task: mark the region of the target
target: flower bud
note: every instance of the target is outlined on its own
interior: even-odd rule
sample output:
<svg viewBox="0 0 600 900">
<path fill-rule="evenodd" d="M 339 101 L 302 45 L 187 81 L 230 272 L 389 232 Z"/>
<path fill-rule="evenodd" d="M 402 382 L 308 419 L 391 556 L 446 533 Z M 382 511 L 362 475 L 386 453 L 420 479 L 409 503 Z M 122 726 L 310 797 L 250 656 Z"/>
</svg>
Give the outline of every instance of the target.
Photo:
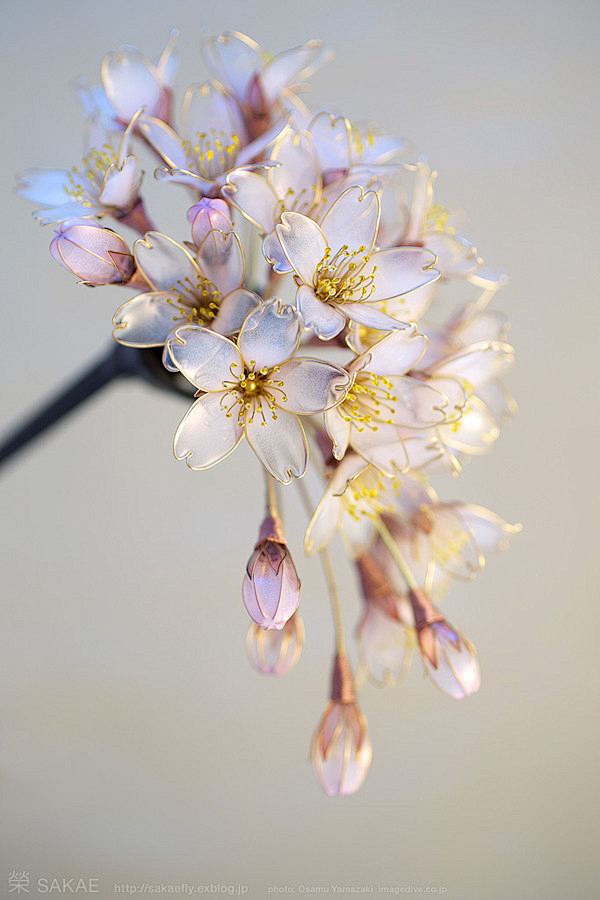
<svg viewBox="0 0 600 900">
<path fill-rule="evenodd" d="M 134 260 L 127 245 L 118 234 L 97 222 L 84 219 L 68 219 L 60 224 L 50 245 L 50 252 L 54 259 L 71 271 L 85 283 L 92 285 L 123 283 L 128 281 L 134 269 Z"/>
<path fill-rule="evenodd" d="M 480 672 L 475 650 L 472 644 L 451 626 L 429 601 L 420 589 L 410 590 L 409 596 L 413 609 L 418 638 L 419 647 L 427 672 L 438 687 L 447 694 L 455 699 L 461 699 L 477 692 L 480 686 Z"/>
<path fill-rule="evenodd" d="M 304 641 L 304 627 L 300 615 L 296 612 L 285 624 L 281 630 L 273 629 L 266 630 L 255 623 L 251 623 L 247 636 L 247 649 L 250 662 L 254 669 L 262 674 L 280 676 L 287 674 L 295 665 L 299 659 Z"/>
<path fill-rule="evenodd" d="M 243 601 L 248 613 L 255 623 L 264 629 L 282 629 L 298 607 L 300 596 L 300 582 L 291 556 L 283 536 L 279 519 L 275 516 L 267 516 L 262 524 L 255 550 L 248 562 L 242 588 Z"/>
<path fill-rule="evenodd" d="M 228 233 L 232 231 L 234 227 L 229 215 L 229 208 L 223 200 L 203 198 L 189 209 L 187 213 L 188 220 L 191 224 L 192 236 L 195 246 L 200 247 L 204 239 L 211 230 L 218 230 Z"/>
<path fill-rule="evenodd" d="M 366 720 L 360 711 L 355 698 L 353 680 L 346 657 L 339 654 L 335 657 L 332 680 L 331 701 L 327 707 L 313 740 L 311 756 L 317 775 L 324 790 L 330 796 L 348 795 L 357 791 L 363 783 L 372 758 L 372 749 L 368 734 Z"/>
</svg>

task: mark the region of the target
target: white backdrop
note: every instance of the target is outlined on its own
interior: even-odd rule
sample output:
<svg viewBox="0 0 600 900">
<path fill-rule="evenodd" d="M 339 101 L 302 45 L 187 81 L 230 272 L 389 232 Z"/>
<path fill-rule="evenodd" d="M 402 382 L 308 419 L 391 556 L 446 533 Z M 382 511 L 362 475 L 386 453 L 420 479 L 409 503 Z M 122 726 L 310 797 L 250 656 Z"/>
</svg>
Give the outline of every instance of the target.
<svg viewBox="0 0 600 900">
<path fill-rule="evenodd" d="M 526 527 L 509 553 L 493 558 L 474 584 L 454 590 L 445 608 L 477 645 L 484 674 L 481 693 L 464 703 L 451 702 L 422 678 L 418 664 L 396 691 L 366 687 L 361 697 L 374 745 L 374 762 L 362 791 L 349 799 L 324 797 L 307 762 L 310 737 L 326 703 L 331 644 L 330 614 L 318 564 L 300 559 L 304 513 L 291 495 L 286 526 L 303 578 L 303 611 L 308 637 L 301 663 L 287 678 L 274 682 L 251 672 L 245 656 L 246 617 L 239 596 L 243 568 L 254 542 L 262 496 L 255 459 L 245 448 L 210 473 L 194 473 L 172 459 L 171 438 L 185 405 L 135 382 L 114 385 L 2 471 L 3 591 L 0 631 L 0 894 L 14 869 L 38 878 L 98 878 L 101 897 L 113 897 L 115 883 L 249 885 L 249 897 L 266 897 L 270 887 L 372 886 L 374 891 L 442 887 L 456 900 L 505 900 L 510 897 L 589 898 L 597 887 L 597 638 L 598 632 L 597 467 L 598 220 L 597 161 L 598 11 L 593 2 L 422 3 L 303 0 L 302 4 L 224 0 L 218 6 L 190 3 L 32 2 L 5 10 L 1 61 L 5 89 L 2 181 L 5 230 L 3 254 L 2 424 L 7 427 L 109 345 L 111 316 L 122 297 L 116 289 L 83 289 L 47 255 L 50 234 L 29 218 L 30 206 L 12 193 L 15 173 L 31 165 L 70 166 L 79 157 L 81 119 L 67 83 L 81 73 L 95 84 L 104 52 L 130 42 L 155 57 L 174 25 L 182 29 L 179 91 L 207 76 L 199 55 L 199 28 L 244 30 L 273 53 L 317 36 L 337 50 L 337 58 L 313 78 L 310 103 L 380 125 L 415 142 L 439 171 L 439 199 L 467 210 L 481 255 L 513 276 L 497 302 L 509 313 L 519 361 L 509 379 L 521 411 L 489 456 L 474 460 L 443 495 L 481 504 Z M 172 202 L 164 228 L 177 236 L 188 197 L 176 188 L 154 185 L 156 203 Z M 337 556 L 349 629 L 359 610 L 358 588 L 340 551 Z"/>
</svg>

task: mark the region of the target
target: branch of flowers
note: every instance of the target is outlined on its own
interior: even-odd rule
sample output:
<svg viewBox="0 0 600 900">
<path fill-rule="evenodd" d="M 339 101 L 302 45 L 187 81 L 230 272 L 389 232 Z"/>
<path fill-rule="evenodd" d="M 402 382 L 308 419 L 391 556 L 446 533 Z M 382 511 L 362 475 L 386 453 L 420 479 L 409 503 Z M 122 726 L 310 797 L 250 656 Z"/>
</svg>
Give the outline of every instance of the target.
<svg viewBox="0 0 600 900">
<path fill-rule="evenodd" d="M 407 585 L 410 590 L 418 590 L 418 585 L 406 561 L 389 530 L 381 518 L 378 516 L 374 518 L 374 524 L 379 534 L 391 555 Z"/>
<path fill-rule="evenodd" d="M 320 559 L 330 598 L 334 623 L 336 650 L 338 656 L 346 657 L 346 648 L 342 612 L 338 589 L 332 562 L 328 551 L 324 549 L 319 552 Z M 297 485 L 309 520 L 311 519 L 313 512 L 311 499 L 302 479 L 297 479 Z"/>
</svg>

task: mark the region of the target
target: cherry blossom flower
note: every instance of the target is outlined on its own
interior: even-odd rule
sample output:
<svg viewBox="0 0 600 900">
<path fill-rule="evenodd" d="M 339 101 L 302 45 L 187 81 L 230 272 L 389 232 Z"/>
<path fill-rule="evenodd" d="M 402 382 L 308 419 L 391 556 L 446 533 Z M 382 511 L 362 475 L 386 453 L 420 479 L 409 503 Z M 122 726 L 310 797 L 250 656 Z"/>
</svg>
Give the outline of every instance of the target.
<svg viewBox="0 0 600 900">
<path fill-rule="evenodd" d="M 174 450 L 177 459 L 185 459 L 190 468 L 201 469 L 208 468 L 228 456 L 245 436 L 263 465 L 275 478 L 285 484 L 305 473 L 308 462 L 308 448 L 303 428 L 298 417 L 322 412 L 342 400 L 349 381 L 347 373 L 335 365 L 315 359 L 293 357 L 300 340 L 301 324 L 295 311 L 275 299 L 258 307 L 244 322 L 236 344 L 213 331 L 195 326 L 179 327 L 167 344 L 173 363 L 203 394 L 184 417 L 175 436 Z"/>
<path fill-rule="evenodd" d="M 152 289 L 129 300 L 118 309 L 113 320 L 115 327 L 113 335 L 117 341 L 128 346 L 149 347 L 163 345 L 173 331 L 182 324 L 208 326 L 218 332 L 227 334 L 239 331 L 248 313 L 260 304 L 261 300 L 256 294 L 242 287 L 245 269 L 244 255 L 237 235 L 233 232 L 226 234 L 217 230 L 207 232 L 195 257 L 184 247 L 165 235 L 150 231 L 144 239 L 136 242 L 134 252 L 137 265 Z"/>
<path fill-rule="evenodd" d="M 313 328 L 318 336 L 330 340 L 341 331 L 348 318 L 374 329 L 391 330 L 400 327 L 399 323 L 384 312 L 385 303 L 392 298 L 435 280 L 440 273 L 431 267 L 436 258 L 430 252 L 416 248 L 399 248 L 373 252 L 380 213 L 380 203 L 376 193 L 359 188 L 348 188 L 329 209 L 320 226 L 305 216 L 294 212 L 284 213 L 276 230 L 283 252 L 294 270 L 299 285 L 296 300 L 306 328 Z"/>
<path fill-rule="evenodd" d="M 60 224 L 50 245 L 50 252 L 54 259 L 72 272 L 86 284 L 91 285 L 118 283 L 126 283 L 130 278 L 134 269 L 134 259 L 125 241 L 113 231 L 103 227 L 100 223 L 86 219 L 68 219 Z"/>
</svg>

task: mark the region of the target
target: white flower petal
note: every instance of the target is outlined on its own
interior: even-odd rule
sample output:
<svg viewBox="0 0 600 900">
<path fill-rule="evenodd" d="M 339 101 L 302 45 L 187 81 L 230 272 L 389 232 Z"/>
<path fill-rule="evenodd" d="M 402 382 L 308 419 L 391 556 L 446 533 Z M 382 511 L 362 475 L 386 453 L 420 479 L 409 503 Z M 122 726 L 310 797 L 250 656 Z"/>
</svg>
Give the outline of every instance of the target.
<svg viewBox="0 0 600 900">
<path fill-rule="evenodd" d="M 148 115 L 152 115 L 161 98 L 162 90 L 155 68 L 138 50 L 132 47 L 125 46 L 114 52 L 107 54 L 102 63 L 102 79 L 107 96 L 111 104 L 123 121 L 128 122 L 140 107 L 145 107 Z"/>
<path fill-rule="evenodd" d="M 311 208 L 320 182 L 320 175 L 314 142 L 310 134 L 306 132 L 296 132 L 290 128 L 286 128 L 275 143 L 270 160 L 279 164 L 268 169 L 268 181 L 286 209 L 302 213 L 305 207 Z"/>
<path fill-rule="evenodd" d="M 158 232 L 148 232 L 142 240 L 138 240 L 134 246 L 134 255 L 138 266 L 155 291 L 171 291 L 175 292 L 189 289 L 188 279 L 196 287 L 199 272 L 198 268 L 190 254 L 184 247 L 165 235 Z"/>
<path fill-rule="evenodd" d="M 327 431 L 333 443 L 333 454 L 336 459 L 341 459 L 343 458 L 349 443 L 351 431 L 351 425 L 350 421 L 343 417 L 338 408 L 333 408 L 325 411 L 325 423 Z"/>
<path fill-rule="evenodd" d="M 51 169 L 31 168 L 26 170 L 19 176 L 16 189 L 20 196 L 37 203 L 49 206 L 56 206 L 64 204 L 68 197 L 66 190 L 69 174 L 66 170 L 58 169 Z"/>
<path fill-rule="evenodd" d="M 452 276 L 463 277 L 473 272 L 480 266 L 482 261 L 477 255 L 477 248 L 465 238 L 459 235 L 452 235 L 445 232 L 429 231 L 424 235 L 423 244 L 437 256 L 436 264 L 444 276 Z"/>
<path fill-rule="evenodd" d="M 126 210 L 132 207 L 136 201 L 141 175 L 136 158 L 128 155 L 121 166 L 110 166 L 106 173 L 103 187 L 98 200 L 105 205 Z"/>
<path fill-rule="evenodd" d="M 273 400 L 279 407 L 300 415 L 307 415 L 321 413 L 339 403 L 344 397 L 350 382 L 348 372 L 336 366 L 321 360 L 306 358 L 294 358 L 283 364 L 276 377 L 283 382 L 282 393 L 273 392 Z"/>
<path fill-rule="evenodd" d="M 217 230 L 209 232 L 204 239 L 197 253 L 196 262 L 203 275 L 220 291 L 222 295 L 226 295 L 240 287 L 243 281 L 245 272 L 245 262 L 240 240 L 235 232 L 223 233 Z"/>
<path fill-rule="evenodd" d="M 485 384 L 489 381 L 499 377 L 511 367 L 514 361 L 514 350 L 512 346 L 499 342 L 492 341 L 470 346 L 463 351 L 448 358 L 433 368 L 432 373 L 438 376 L 452 376 L 475 387 Z"/>
<path fill-rule="evenodd" d="M 437 564 L 453 577 L 465 580 L 471 580 L 484 563 L 483 557 L 477 546 L 473 535 L 452 504 L 440 504 L 433 507 L 432 529 L 428 535 L 432 556 Z"/>
<path fill-rule="evenodd" d="M 98 203 L 87 202 L 83 203 L 72 201 L 63 205 L 34 211 L 32 215 L 37 220 L 43 225 L 53 224 L 57 224 L 69 218 L 83 217 L 102 216 L 109 213 L 110 209 Z"/>
<path fill-rule="evenodd" d="M 318 40 L 311 40 L 303 45 L 283 52 L 275 56 L 264 68 L 260 76 L 260 83 L 262 91 L 268 106 L 273 105 L 277 100 L 282 90 L 294 83 L 295 79 L 307 77 L 316 62 L 323 54 L 324 44 Z"/>
<path fill-rule="evenodd" d="M 342 513 L 342 506 L 338 498 L 326 493 L 321 500 L 306 531 L 304 543 L 306 555 L 312 556 L 324 548 L 334 536 L 340 524 Z"/>
<path fill-rule="evenodd" d="M 291 358 L 298 346 L 301 335 L 301 324 L 295 311 L 292 307 L 284 305 L 280 300 L 274 299 L 260 306 L 248 316 L 242 327 L 238 340 L 238 348 L 247 364 L 258 370 L 265 367 L 271 368 Z"/>
<path fill-rule="evenodd" d="M 446 424 L 439 427 L 438 433 L 443 442 L 456 450 L 462 451 L 469 454 L 478 454 L 486 452 L 499 435 L 499 430 L 493 418 L 485 406 L 477 397 L 472 395 L 469 399 L 460 419 L 451 425 Z"/>
<path fill-rule="evenodd" d="M 169 333 L 178 323 L 182 324 L 184 320 L 179 313 L 177 305 L 178 296 L 165 292 L 152 292 L 138 295 L 125 303 L 116 311 L 113 320 L 115 327 L 113 336 L 118 342 L 127 346 L 137 346 L 144 347 L 159 346 L 164 343 Z"/>
<path fill-rule="evenodd" d="M 315 271 L 319 263 L 323 258 L 328 245 L 325 236 L 317 224 L 312 220 L 300 214 L 292 212 L 282 214 L 282 221 L 275 229 L 280 242 L 286 256 L 295 271 L 306 284 L 312 285 Z"/>
<path fill-rule="evenodd" d="M 174 452 L 177 459 L 185 459 L 191 469 L 205 469 L 221 461 L 233 451 L 243 437 L 243 428 L 238 424 L 237 415 L 228 417 L 222 405 L 223 393 L 206 394 L 196 401 L 181 422 L 176 432 L 174 442 Z"/>
<path fill-rule="evenodd" d="M 313 136 L 319 156 L 322 171 L 334 170 L 347 170 L 351 165 L 350 132 L 350 125 L 347 119 L 343 117 L 335 117 L 329 113 L 323 111 L 315 117 L 309 126 L 309 130 Z"/>
<path fill-rule="evenodd" d="M 388 476 L 394 476 L 408 468 L 408 458 L 404 444 L 401 440 L 387 443 L 381 443 L 379 430 L 374 433 L 369 429 L 360 430 L 353 428 L 350 435 L 350 443 L 354 450 L 367 462 L 371 464 Z"/>
<path fill-rule="evenodd" d="M 184 169 L 188 166 L 186 153 L 181 140 L 174 130 L 161 120 L 145 116 L 138 122 L 138 127 L 146 139 L 170 167 Z"/>
<path fill-rule="evenodd" d="M 347 317 L 369 328 L 387 331 L 398 329 L 402 329 L 406 327 L 406 323 L 398 321 L 382 311 L 374 303 L 366 302 L 356 302 L 352 303 L 344 303 L 341 308 Z"/>
<path fill-rule="evenodd" d="M 403 295 L 401 295 L 385 302 L 385 306 L 388 313 L 397 319 L 408 322 L 418 322 L 426 311 L 432 300 L 438 285 L 436 281 L 434 281 Z"/>
<path fill-rule="evenodd" d="M 230 88 L 239 99 L 244 101 L 249 83 L 253 76 L 261 71 L 264 63 L 263 54 L 259 45 L 247 36 L 237 32 L 226 32 L 216 37 L 210 36 L 204 38 L 203 43 L 204 56 L 209 67 L 223 84 Z"/>
<path fill-rule="evenodd" d="M 345 317 L 337 309 L 322 302 L 317 298 L 312 289 L 306 285 L 301 285 L 298 289 L 296 297 L 298 310 L 302 318 L 305 328 L 314 330 L 317 335 L 324 340 L 328 340 L 338 335 L 345 325 Z"/>
<path fill-rule="evenodd" d="M 222 191 L 223 195 L 247 218 L 260 229 L 263 234 L 267 234 L 272 231 L 275 225 L 275 214 L 278 202 L 278 198 L 271 186 L 263 177 L 254 172 L 246 170 L 235 170 L 227 176 L 227 182 Z M 278 240 L 276 245 L 280 246 Z"/>
<path fill-rule="evenodd" d="M 183 135 L 194 147 L 200 134 L 210 136 L 213 131 L 218 138 L 222 132 L 227 143 L 233 135 L 238 137 L 241 143 L 246 143 L 245 131 L 241 116 L 234 102 L 217 82 L 209 81 L 202 84 L 192 85 L 185 94 L 182 111 Z"/>
<path fill-rule="evenodd" d="M 435 281 L 439 276 L 439 271 L 432 267 L 436 259 L 429 251 L 413 247 L 401 247 L 377 252 L 371 255 L 369 266 L 377 267 L 374 277 L 375 290 L 368 300 L 373 301 L 393 298 Z M 361 274 L 366 275 L 368 266 L 364 268 Z"/>
<path fill-rule="evenodd" d="M 404 329 L 396 331 L 374 344 L 364 356 L 370 357 L 367 367 L 370 372 L 379 375 L 401 375 L 413 368 L 422 356 L 427 345 L 427 339 L 424 335 L 416 333 L 416 326 L 412 325 Z"/>
<path fill-rule="evenodd" d="M 268 404 L 259 398 L 253 415 L 246 421 L 245 432 L 250 445 L 264 466 L 276 479 L 285 484 L 290 483 L 293 477 L 301 477 L 306 470 L 308 463 L 308 446 L 302 425 L 296 416 L 280 410 L 272 412 Z"/>
<path fill-rule="evenodd" d="M 421 382 L 410 376 L 397 376 L 389 375 L 388 378 L 392 386 L 392 390 L 395 398 L 393 408 L 389 413 L 389 418 L 393 424 L 406 428 L 425 428 L 437 425 L 445 420 L 448 401 L 445 396 L 427 384 Z"/>
<path fill-rule="evenodd" d="M 262 303 L 261 298 L 253 292 L 246 289 L 239 289 L 231 293 L 222 301 L 217 315 L 212 324 L 212 330 L 223 335 L 232 334 L 239 331 L 248 315 Z"/>
<path fill-rule="evenodd" d="M 290 263 L 285 253 L 275 230 L 274 230 L 264 238 L 262 249 L 264 257 L 272 266 L 275 271 L 280 274 L 293 272 L 293 268 Z"/>
<path fill-rule="evenodd" d="M 364 192 L 361 187 L 351 187 L 336 200 L 327 212 L 320 225 L 329 247 L 334 253 L 344 246 L 348 247 L 350 252 L 370 254 L 374 244 L 380 215 L 380 204 L 378 195 L 373 191 Z"/>
<path fill-rule="evenodd" d="M 483 507 L 467 504 L 456 504 L 456 511 L 460 518 L 471 533 L 480 551 L 485 554 L 493 551 L 504 550 L 508 548 L 510 536 L 519 533 L 522 529 L 520 525 L 511 525 L 503 520 L 493 512 Z"/>
<path fill-rule="evenodd" d="M 243 362 L 237 347 L 229 340 L 221 335 L 202 327 L 194 326 L 181 326 L 176 331 L 174 336 L 169 341 L 169 350 L 171 358 L 182 374 L 198 388 L 205 391 L 223 391 L 227 389 L 227 384 L 239 378 L 243 372 Z"/>
</svg>

